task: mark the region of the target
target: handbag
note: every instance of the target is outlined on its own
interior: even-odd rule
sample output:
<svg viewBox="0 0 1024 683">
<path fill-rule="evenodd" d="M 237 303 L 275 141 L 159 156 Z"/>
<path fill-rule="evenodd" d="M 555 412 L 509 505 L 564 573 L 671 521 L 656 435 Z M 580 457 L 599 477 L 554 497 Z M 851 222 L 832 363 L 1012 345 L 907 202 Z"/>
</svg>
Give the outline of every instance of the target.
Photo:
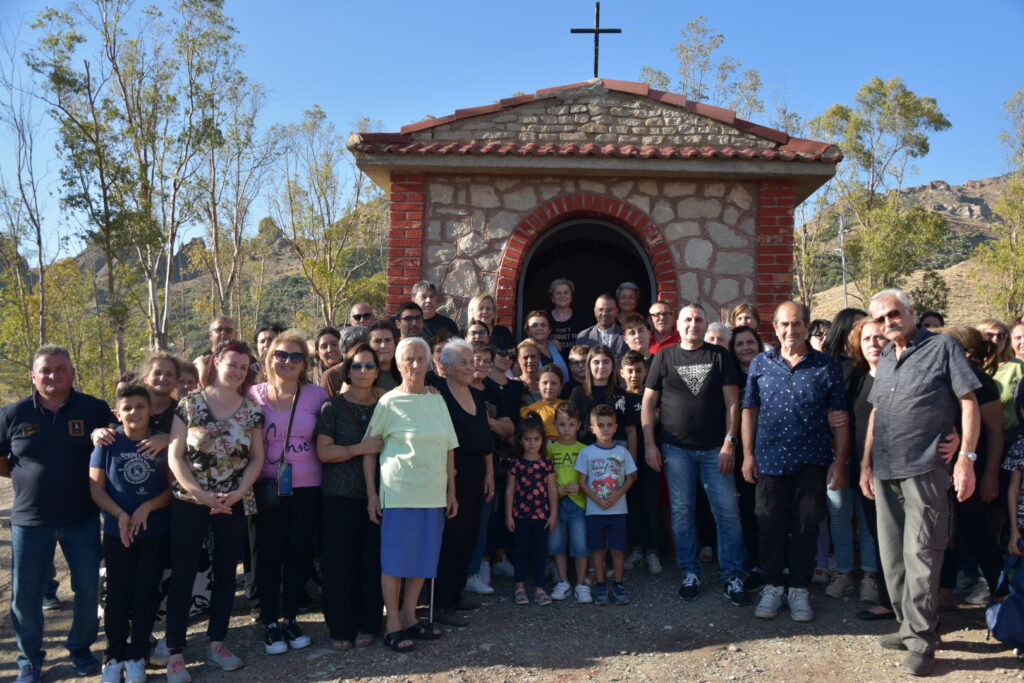
<svg viewBox="0 0 1024 683">
<path fill-rule="evenodd" d="M 258 479 L 254 487 L 256 501 L 258 510 L 279 506 L 281 497 L 291 496 L 293 492 L 292 465 L 286 460 L 287 448 L 290 441 L 290 434 L 297 405 L 302 387 L 299 386 L 296 393 L 289 418 L 281 458 L 281 464 L 277 477 L 273 479 Z"/>
</svg>

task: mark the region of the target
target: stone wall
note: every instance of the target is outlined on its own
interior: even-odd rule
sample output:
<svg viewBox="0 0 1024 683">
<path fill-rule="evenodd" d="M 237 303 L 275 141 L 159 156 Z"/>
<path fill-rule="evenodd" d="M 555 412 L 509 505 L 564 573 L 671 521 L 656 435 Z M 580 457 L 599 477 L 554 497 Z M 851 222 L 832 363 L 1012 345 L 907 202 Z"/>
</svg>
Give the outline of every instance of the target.
<svg viewBox="0 0 1024 683">
<path fill-rule="evenodd" d="M 458 120 L 410 134 L 416 142 L 435 142 L 460 140 L 580 143 L 691 146 L 695 147 L 716 146 L 762 148 L 775 147 L 775 142 L 743 132 L 713 119 L 650 99 L 611 91 L 598 83 L 580 87 L 557 91 L 545 99 L 516 106 L 506 111 Z"/>
<path fill-rule="evenodd" d="M 423 181 L 422 244 L 417 266 L 424 277 L 437 284 L 444 294 L 443 310 L 462 322 L 468 299 L 482 291 L 495 292 L 500 272 L 505 278 L 518 273 L 531 244 L 519 241 L 535 239 L 544 231 L 571 217 L 584 195 L 590 200 L 589 209 L 578 214 L 603 218 L 631 230 L 648 251 L 656 271 L 666 274 L 671 284 L 658 287 L 680 301 L 697 300 L 705 304 L 713 320 L 720 309 L 754 297 L 754 286 L 759 187 L 757 181 L 678 181 L 658 179 L 585 178 L 509 176 L 426 175 Z M 540 220 L 534 214 L 544 205 L 565 207 L 559 216 L 546 207 Z M 504 320 L 514 313 L 499 305 Z M 519 228 L 519 235 L 510 249 L 510 236 Z M 522 232 L 524 221 L 538 228 Z"/>
</svg>

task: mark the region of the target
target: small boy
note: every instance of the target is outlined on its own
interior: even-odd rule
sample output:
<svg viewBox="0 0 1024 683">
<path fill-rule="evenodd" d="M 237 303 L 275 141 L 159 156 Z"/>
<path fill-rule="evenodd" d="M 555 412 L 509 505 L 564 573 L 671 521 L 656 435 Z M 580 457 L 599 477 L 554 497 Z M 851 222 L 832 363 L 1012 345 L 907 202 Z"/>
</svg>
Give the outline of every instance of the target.
<svg viewBox="0 0 1024 683">
<path fill-rule="evenodd" d="M 166 450 L 153 457 L 138 454 L 138 443 L 151 436 L 150 422 L 151 410 L 150 396 L 146 388 L 136 383 L 117 389 L 115 414 L 124 428 L 117 431 L 113 444 L 96 446 L 90 461 L 90 490 L 93 501 L 105 512 L 103 548 L 107 586 L 105 599 L 104 626 L 108 644 L 102 682 L 121 681 L 122 672 L 129 683 L 141 683 L 146 680 L 145 667 L 153 624 L 160 601 L 159 585 L 164 568 L 168 562 L 171 495 Z"/>
<path fill-rule="evenodd" d="M 577 459 L 575 468 L 579 474 L 578 485 L 588 498 L 586 508 L 587 543 L 597 581 L 593 590 L 594 603 L 601 606 L 609 604 L 608 590 L 605 580 L 605 553 L 608 548 L 612 556 L 614 576 L 613 592 L 616 604 L 623 605 L 630 601 L 623 585 L 624 571 L 624 555 L 627 545 L 627 503 L 625 495 L 636 479 L 636 467 L 628 450 L 624 447 L 615 444 L 613 438 L 617 428 L 616 412 L 610 405 L 598 404 L 590 412 L 591 430 L 596 439 L 595 443 L 582 449 Z"/>
<path fill-rule="evenodd" d="M 588 556 L 585 509 L 586 497 L 579 488 L 579 475 L 575 468 L 578 457 L 584 446 L 577 438 L 580 423 L 578 410 L 575 404 L 563 401 L 555 410 L 555 423 L 559 437 L 548 445 L 547 450 L 555 469 L 559 506 L 558 525 L 549 533 L 548 554 L 554 556 L 559 578 L 550 596 L 556 600 L 566 599 L 572 589 L 568 579 L 568 554 L 574 558 L 576 583 L 574 592 L 577 603 L 592 603 L 591 589 L 585 584 Z"/>
<path fill-rule="evenodd" d="M 566 401 L 560 397 L 563 383 L 563 374 L 561 368 L 553 364 L 547 364 L 539 371 L 538 388 L 542 399 L 528 406 L 521 408 L 520 413 L 522 418 L 526 418 L 531 413 L 536 413 L 542 420 L 545 431 L 545 435 L 548 440 L 556 440 L 560 437 L 555 425 L 555 412 L 558 406 Z"/>
<path fill-rule="evenodd" d="M 590 349 L 589 345 L 581 344 L 572 347 L 568 355 L 568 362 L 571 374 L 570 378 L 565 383 L 563 387 L 561 397 L 567 399 L 571 394 L 573 389 L 578 386 L 582 386 L 586 378 L 586 359 Z"/>
</svg>

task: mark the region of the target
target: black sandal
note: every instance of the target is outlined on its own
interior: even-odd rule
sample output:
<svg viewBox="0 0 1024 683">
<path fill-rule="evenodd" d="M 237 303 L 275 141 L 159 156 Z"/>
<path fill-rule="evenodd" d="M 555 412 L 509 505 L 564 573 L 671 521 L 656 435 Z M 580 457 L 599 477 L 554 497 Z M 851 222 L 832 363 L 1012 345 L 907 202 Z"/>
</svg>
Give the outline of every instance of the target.
<svg viewBox="0 0 1024 683">
<path fill-rule="evenodd" d="M 416 640 L 435 640 L 441 638 L 442 634 L 434 629 L 432 625 L 422 621 L 420 621 L 405 629 L 404 633 L 409 638 Z"/>
<path fill-rule="evenodd" d="M 415 642 L 410 642 L 406 645 L 402 645 L 403 642 L 411 640 L 405 631 L 400 630 L 386 634 L 382 642 L 388 647 L 394 651 L 400 653 L 407 652 L 415 648 Z"/>
</svg>

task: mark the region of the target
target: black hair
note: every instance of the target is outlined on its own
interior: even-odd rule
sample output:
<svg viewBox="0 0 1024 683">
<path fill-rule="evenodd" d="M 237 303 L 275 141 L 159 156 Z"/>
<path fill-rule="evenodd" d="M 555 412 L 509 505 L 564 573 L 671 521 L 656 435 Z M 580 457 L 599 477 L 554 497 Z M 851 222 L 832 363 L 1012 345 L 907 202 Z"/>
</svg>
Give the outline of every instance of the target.
<svg viewBox="0 0 1024 683">
<path fill-rule="evenodd" d="M 928 311 L 923 313 L 919 316 L 917 325 L 919 329 L 922 327 L 922 323 L 925 318 L 932 317 L 938 318 L 939 322 L 939 327 L 945 327 L 945 321 L 944 317 L 941 313 L 934 311 Z"/>
<path fill-rule="evenodd" d="M 408 310 L 416 310 L 421 316 L 423 312 L 421 307 L 416 303 L 412 301 L 408 301 L 401 304 L 398 308 L 395 315 L 396 320 L 401 318 L 403 313 Z"/>
<path fill-rule="evenodd" d="M 129 382 L 117 388 L 116 395 L 116 400 L 137 396 L 145 399 L 147 405 L 151 405 L 151 397 L 146 387 L 141 384 L 133 382 Z"/>
<path fill-rule="evenodd" d="M 263 321 L 258 328 L 257 328 L 253 338 L 254 344 L 258 344 L 260 334 L 265 331 L 272 331 L 276 336 L 284 332 L 286 328 L 280 322 L 271 322 Z"/>
<path fill-rule="evenodd" d="M 836 358 L 849 357 L 849 334 L 858 320 L 868 315 L 864 310 L 853 308 L 845 308 L 838 312 L 832 322 L 831 327 L 822 344 L 822 351 Z"/>
<path fill-rule="evenodd" d="M 543 421 L 537 413 L 531 411 L 526 417 L 522 419 L 516 427 L 513 439 L 513 454 L 515 458 L 523 457 L 522 438 L 528 432 L 536 432 L 541 435 L 541 444 L 540 453 L 543 458 L 548 458 L 546 443 L 547 440 L 545 427 Z"/>
<path fill-rule="evenodd" d="M 597 404 L 590 410 L 590 418 L 592 419 L 596 417 L 610 417 L 615 418 L 617 423 L 617 416 L 615 410 L 611 405 L 605 404 Z"/>
<path fill-rule="evenodd" d="M 742 325 L 732 329 L 728 345 L 729 350 L 735 358 L 735 345 L 737 336 L 743 333 L 751 333 L 754 337 L 756 341 L 758 350 L 763 349 L 764 345 L 760 334 L 756 328 L 750 326 Z"/>
</svg>

